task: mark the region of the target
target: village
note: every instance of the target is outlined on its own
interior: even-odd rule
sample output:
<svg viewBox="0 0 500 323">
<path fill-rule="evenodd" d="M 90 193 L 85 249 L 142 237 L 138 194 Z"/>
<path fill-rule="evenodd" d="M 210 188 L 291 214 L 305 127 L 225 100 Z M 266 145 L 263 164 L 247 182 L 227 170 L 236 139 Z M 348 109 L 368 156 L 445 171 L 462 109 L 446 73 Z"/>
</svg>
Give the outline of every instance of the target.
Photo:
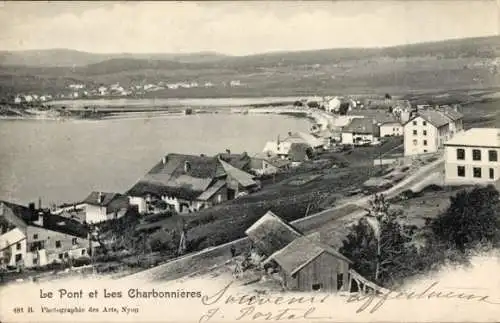
<svg viewBox="0 0 500 323">
<path fill-rule="evenodd" d="M 464 120 L 463 107 L 457 104 L 451 105 L 413 104 L 406 100 L 393 99 L 387 93 L 384 98 L 360 100 L 339 97 L 317 98 L 295 102 L 279 111 L 304 113 L 315 120 L 310 133 L 290 131 L 264 143 L 262 151 L 256 155 L 228 150 L 214 156 L 169 153 L 160 157 L 158 163 L 126 192 L 91 192 L 80 201 L 43 207 L 41 199 L 26 206 L 4 201 L 0 202 L 0 257 L 2 265 L 2 280 L 8 281 L 30 277 L 41 277 L 47 272 L 68 272 L 78 268 L 89 269 L 93 272 L 122 272 L 144 275 L 143 270 L 149 268 L 165 279 L 173 279 L 214 270 L 230 270 L 233 275 L 256 281 L 259 276 L 271 274 L 280 288 L 306 290 L 350 291 L 354 281 L 358 288 L 382 289 L 352 268 L 357 259 L 349 259 L 339 251 L 348 231 L 347 227 L 366 213 L 368 202 L 379 194 L 390 198 L 412 215 L 408 221 L 420 225 L 446 208 L 450 196 L 460 188 L 498 183 L 500 169 L 498 161 L 500 130 L 495 128 L 468 127 Z M 169 276 L 169 266 L 179 260 L 197 263 Z M 429 189 L 437 190 L 429 200 L 427 205 L 420 199 Z M 246 267 L 263 269 L 246 271 Z"/>
</svg>

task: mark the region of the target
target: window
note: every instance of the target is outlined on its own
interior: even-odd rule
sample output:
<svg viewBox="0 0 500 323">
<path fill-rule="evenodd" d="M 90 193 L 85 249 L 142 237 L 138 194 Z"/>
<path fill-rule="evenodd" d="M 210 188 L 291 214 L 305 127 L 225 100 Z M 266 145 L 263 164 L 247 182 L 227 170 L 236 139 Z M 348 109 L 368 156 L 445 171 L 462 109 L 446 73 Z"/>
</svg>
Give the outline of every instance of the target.
<svg viewBox="0 0 500 323">
<path fill-rule="evenodd" d="M 417 125 L 417 121 L 413 121 L 413 125 L 416 126 Z"/>
<path fill-rule="evenodd" d="M 423 130 L 423 135 L 426 136 L 427 134 L 427 130 Z"/>
<path fill-rule="evenodd" d="M 418 144 L 417 140 L 413 140 L 413 145 L 417 146 L 416 145 Z"/>
<path fill-rule="evenodd" d="M 82 256 L 86 254 L 86 249 L 82 249 L 81 254 Z"/>
<path fill-rule="evenodd" d="M 481 178 L 481 168 L 479 167 L 474 167 L 473 170 L 473 177 L 476 178 Z"/>
<path fill-rule="evenodd" d="M 16 250 L 21 250 L 21 243 L 17 243 L 16 246 Z"/>
<path fill-rule="evenodd" d="M 38 263 L 38 258 L 33 258 L 33 265 L 37 265 Z"/>
<path fill-rule="evenodd" d="M 322 286 L 322 284 L 318 283 L 312 285 L 312 289 L 313 291 L 317 291 L 321 290 Z"/>
<path fill-rule="evenodd" d="M 456 154 L 457 152 L 457 160 L 465 160 L 465 150 L 463 149 L 457 149 Z"/>
<path fill-rule="evenodd" d="M 34 240 L 38 239 L 38 234 L 34 234 L 33 237 L 33 239 L 36 239 Z"/>
<path fill-rule="evenodd" d="M 72 238 L 72 245 L 76 245 L 77 243 L 77 238 Z"/>
<path fill-rule="evenodd" d="M 481 151 L 478 149 L 473 149 L 473 160 L 476 161 L 480 161 L 481 159 Z"/>
<path fill-rule="evenodd" d="M 427 124 L 426 120 L 425 122 L 424 120 L 422 124 L 424 125 L 422 126 L 424 126 L 428 125 Z"/>
<path fill-rule="evenodd" d="M 457 169 L 457 175 L 460 177 L 465 177 L 465 167 L 463 166 L 458 166 Z"/>
<path fill-rule="evenodd" d="M 417 135 L 417 130 L 413 130 L 413 135 Z"/>
<path fill-rule="evenodd" d="M 494 170 L 493 168 L 489 168 L 489 177 L 490 179 L 494 179 Z"/>
<path fill-rule="evenodd" d="M 488 151 L 489 157 L 489 161 L 498 161 L 498 154 L 496 150 L 490 150 Z"/>
<path fill-rule="evenodd" d="M 427 140 L 423 140 L 423 145 L 426 146 L 427 146 Z"/>
<path fill-rule="evenodd" d="M 17 263 L 22 260 L 22 254 L 16 254 L 15 257 L 15 262 Z"/>
<path fill-rule="evenodd" d="M 61 241 L 59 240 L 58 239 L 55 243 L 55 247 L 57 248 L 61 248 Z"/>
<path fill-rule="evenodd" d="M 64 254 L 64 258 L 68 258 L 68 252 L 65 252 Z"/>
<path fill-rule="evenodd" d="M 58 255 L 59 260 L 60 259 L 63 259 L 63 254 L 62 253 Z"/>
</svg>

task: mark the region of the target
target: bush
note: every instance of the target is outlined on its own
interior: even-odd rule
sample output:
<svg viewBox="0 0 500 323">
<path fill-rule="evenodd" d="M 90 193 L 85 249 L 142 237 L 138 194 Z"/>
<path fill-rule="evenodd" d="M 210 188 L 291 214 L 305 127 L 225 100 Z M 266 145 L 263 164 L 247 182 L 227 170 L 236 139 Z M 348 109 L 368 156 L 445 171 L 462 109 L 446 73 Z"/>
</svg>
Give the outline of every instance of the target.
<svg viewBox="0 0 500 323">
<path fill-rule="evenodd" d="M 79 267 L 89 265 L 91 264 L 91 259 L 88 257 L 81 257 L 74 259 L 72 265 L 73 263 L 73 267 Z"/>
</svg>

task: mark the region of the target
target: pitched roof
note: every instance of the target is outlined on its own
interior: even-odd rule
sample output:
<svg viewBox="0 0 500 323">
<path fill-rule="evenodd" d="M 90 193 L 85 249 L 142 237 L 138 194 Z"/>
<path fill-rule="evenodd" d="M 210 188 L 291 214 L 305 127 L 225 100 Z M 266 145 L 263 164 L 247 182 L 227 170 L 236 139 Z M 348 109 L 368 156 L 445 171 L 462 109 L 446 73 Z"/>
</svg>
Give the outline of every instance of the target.
<svg viewBox="0 0 500 323">
<path fill-rule="evenodd" d="M 114 199 L 119 197 L 123 197 L 124 196 L 118 193 L 114 193 L 100 192 L 94 191 L 90 193 L 90 194 L 82 203 L 99 206 L 108 206 Z M 102 202 L 99 202 L 99 196 L 101 196 Z"/>
<path fill-rule="evenodd" d="M 25 239 L 25 234 L 18 228 L 14 228 L 14 229 L 7 232 L 2 235 L 0 235 L 0 250 L 2 250 L 13 244 L 14 244 L 24 239 Z"/>
<path fill-rule="evenodd" d="M 241 186 L 245 187 L 249 187 L 257 185 L 258 184 L 254 181 L 253 176 L 237 168 L 222 160 L 220 160 L 221 163 L 226 173 L 239 183 Z"/>
<path fill-rule="evenodd" d="M 456 121 L 461 119 L 465 116 L 463 114 L 450 107 L 445 107 L 440 109 L 445 115 L 453 121 Z"/>
<path fill-rule="evenodd" d="M 208 188 L 215 179 L 226 175 L 224 169 L 219 161 L 216 157 L 201 156 L 174 154 L 169 154 L 149 171 L 144 177 L 127 192 L 128 195 L 137 196 L 143 196 L 147 194 L 164 195 L 169 195 L 190 200 L 195 198 Z M 185 164 L 189 165 L 189 170 L 185 170 Z"/>
<path fill-rule="evenodd" d="M 371 134 L 375 134 L 377 131 L 377 125 L 375 124 L 373 119 L 367 118 L 353 118 L 349 124 L 347 126 L 343 127 L 342 132 L 346 133 L 352 133 Z"/>
<path fill-rule="evenodd" d="M 13 203 L 8 202 L 4 201 L 0 201 L 0 216 L 4 216 L 7 221 L 18 227 L 26 228 L 27 222 L 31 221 L 36 220 L 36 214 L 31 210 L 27 207 Z"/>
<path fill-rule="evenodd" d="M 412 118 L 406 123 L 408 123 L 415 119 L 419 117 L 421 117 L 428 122 L 438 128 L 439 128 L 446 125 L 450 123 L 451 119 L 447 117 L 444 113 L 436 110 L 421 110 L 423 111 L 418 111 L 418 113 Z"/>
<path fill-rule="evenodd" d="M 267 161 L 267 162 L 275 167 L 280 168 L 284 167 L 290 164 L 291 162 L 290 160 L 281 158 L 279 157 L 272 157 L 265 160 Z"/>
<path fill-rule="evenodd" d="M 205 191 L 198 196 L 197 199 L 203 201 L 209 200 L 210 198 L 226 185 L 226 181 L 222 180 L 219 180 L 216 182 Z"/>
<path fill-rule="evenodd" d="M 43 220 L 43 226 L 41 226 L 31 223 L 29 225 L 42 228 L 49 230 L 66 234 L 77 237 L 86 238 L 88 233 L 88 230 L 85 225 L 75 220 L 66 218 L 59 215 L 51 214 L 45 214 Z"/>
<path fill-rule="evenodd" d="M 277 262 L 284 271 L 291 275 L 293 275 L 313 260 L 323 253 L 326 252 L 335 257 L 351 263 L 351 261 L 330 247 L 315 241 L 307 236 L 303 236 L 294 240 L 285 247 L 271 255 L 269 258 Z"/>
<path fill-rule="evenodd" d="M 466 131 L 458 133 L 451 139 L 444 144 L 446 145 L 467 146 L 471 147 L 475 147 L 479 146 L 496 148 L 500 147 L 500 129 L 496 128 L 473 128 Z"/>
<path fill-rule="evenodd" d="M 244 232 L 251 240 L 257 248 L 267 255 L 270 255 L 286 246 L 295 239 L 303 235 L 302 234 L 271 211 L 269 211 L 257 221 L 249 228 Z"/>
<path fill-rule="evenodd" d="M 305 160 L 307 160 L 308 156 L 307 152 L 309 151 L 307 150 L 312 148 L 307 144 L 305 143 L 292 143 L 288 152 L 288 158 L 293 162 L 301 162 Z"/>
<path fill-rule="evenodd" d="M 241 154 L 221 153 L 219 154 L 215 157 L 221 159 L 233 166 L 239 169 L 243 169 L 249 165 L 251 160 L 251 157 L 245 152 Z"/>
</svg>

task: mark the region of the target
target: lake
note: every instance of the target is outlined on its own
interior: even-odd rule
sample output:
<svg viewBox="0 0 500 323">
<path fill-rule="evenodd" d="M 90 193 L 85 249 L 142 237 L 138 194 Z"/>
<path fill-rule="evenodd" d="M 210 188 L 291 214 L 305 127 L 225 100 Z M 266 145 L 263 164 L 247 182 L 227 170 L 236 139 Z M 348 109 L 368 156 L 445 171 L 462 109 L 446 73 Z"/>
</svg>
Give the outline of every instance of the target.
<svg viewBox="0 0 500 323">
<path fill-rule="evenodd" d="M 308 120 L 279 115 L 205 114 L 203 115 L 129 118 L 92 121 L 88 120 L 46 121 L 24 120 L 0 120 L 0 199 L 26 204 L 41 197 L 43 205 L 47 206 L 51 203 L 71 202 L 83 200 L 92 190 L 116 192 L 125 192 L 130 187 L 167 153 L 215 154 L 229 149 L 233 152 L 247 152 L 251 155 L 261 151 L 266 141 L 274 139 L 279 135 L 284 136 L 290 131 L 307 131 L 310 126 Z"/>
<path fill-rule="evenodd" d="M 181 106 L 204 107 L 237 107 L 254 105 L 259 104 L 270 104 L 284 102 L 293 102 L 302 98 L 296 97 L 259 97 L 257 98 L 206 98 L 194 99 L 188 98 L 184 99 L 168 98 L 144 99 L 117 98 L 109 99 L 105 98 L 99 99 L 58 100 L 47 102 L 47 104 L 60 107 L 64 106 L 75 109 L 81 108 L 89 106 L 105 108 L 120 107 L 129 107 L 133 108 L 146 107 L 158 107 L 171 106 L 176 107 Z"/>
</svg>

